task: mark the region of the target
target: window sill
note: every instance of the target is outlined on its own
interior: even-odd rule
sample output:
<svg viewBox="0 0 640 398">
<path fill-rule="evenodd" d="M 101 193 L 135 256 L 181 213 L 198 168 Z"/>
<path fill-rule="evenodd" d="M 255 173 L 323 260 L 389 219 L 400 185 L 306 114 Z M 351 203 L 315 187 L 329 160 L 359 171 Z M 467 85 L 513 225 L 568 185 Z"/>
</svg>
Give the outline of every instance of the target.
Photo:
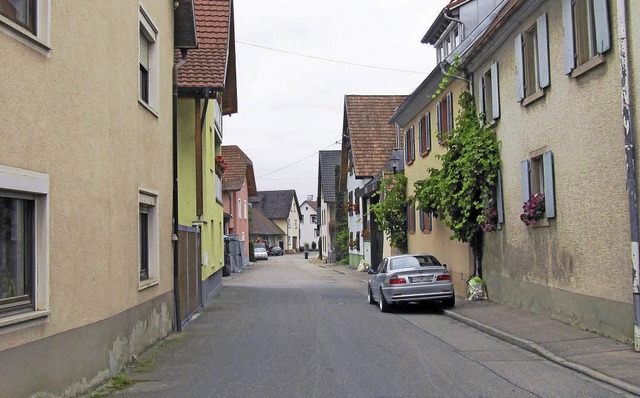
<svg viewBox="0 0 640 398">
<path fill-rule="evenodd" d="M 529 225 L 529 227 L 534 228 L 540 228 L 549 227 L 550 225 L 549 219 L 545 217 L 542 218 L 536 221 L 536 224 Z"/>
<path fill-rule="evenodd" d="M 410 166 L 414 163 L 413 159 L 412 161 L 406 162 L 407 167 L 408 166 Z"/>
<path fill-rule="evenodd" d="M 598 54 L 593 58 L 588 61 L 574 69 L 571 73 L 571 78 L 576 78 L 584 74 L 605 62 L 605 56 L 602 54 Z"/>
<path fill-rule="evenodd" d="M 430 150 L 426 150 L 428 151 L 422 152 L 420 154 L 421 157 L 426 157 L 430 154 Z"/>
<path fill-rule="evenodd" d="M 34 325 L 46 322 L 51 313 L 51 310 L 45 310 L 41 311 L 33 311 L 25 313 L 15 315 L 4 318 L 0 318 L 0 334 L 20 328 Z"/>
<path fill-rule="evenodd" d="M 545 92 L 544 89 L 541 89 L 536 92 L 526 97 L 522 102 L 522 106 L 527 106 L 545 96 Z"/>
<path fill-rule="evenodd" d="M 0 16 L 0 30 L 1 30 L 30 47 L 44 55 L 49 56 L 52 49 L 49 44 L 44 42 L 39 38 L 24 28 L 3 16 Z"/>
<path fill-rule="evenodd" d="M 147 103 L 143 100 L 140 97 L 138 101 L 144 108 L 145 108 L 155 116 L 157 117 L 155 118 L 159 118 L 159 116 L 158 112 Z"/>
<path fill-rule="evenodd" d="M 159 284 L 159 280 L 157 279 L 146 279 L 148 280 L 140 281 L 138 291 L 146 290 L 146 289 L 150 288 Z"/>
</svg>

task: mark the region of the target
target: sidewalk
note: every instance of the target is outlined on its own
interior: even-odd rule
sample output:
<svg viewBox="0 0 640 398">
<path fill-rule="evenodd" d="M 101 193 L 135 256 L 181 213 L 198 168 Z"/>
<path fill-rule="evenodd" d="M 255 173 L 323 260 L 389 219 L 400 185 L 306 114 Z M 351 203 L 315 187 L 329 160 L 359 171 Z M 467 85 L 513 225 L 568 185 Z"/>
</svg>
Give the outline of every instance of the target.
<svg viewBox="0 0 640 398">
<path fill-rule="evenodd" d="M 640 353 L 634 352 L 631 346 L 582 330 L 578 327 L 569 325 L 526 311 L 498 304 L 487 300 L 479 301 L 470 301 L 458 296 L 455 308 L 443 311 L 446 315 L 470 326 L 541 356 L 560 365 L 574 370 L 633 394 L 640 396 Z M 365 281 L 369 279 L 367 274 L 342 265 L 326 264 L 317 259 L 311 259 L 311 263 L 354 278 L 359 278 Z"/>
</svg>

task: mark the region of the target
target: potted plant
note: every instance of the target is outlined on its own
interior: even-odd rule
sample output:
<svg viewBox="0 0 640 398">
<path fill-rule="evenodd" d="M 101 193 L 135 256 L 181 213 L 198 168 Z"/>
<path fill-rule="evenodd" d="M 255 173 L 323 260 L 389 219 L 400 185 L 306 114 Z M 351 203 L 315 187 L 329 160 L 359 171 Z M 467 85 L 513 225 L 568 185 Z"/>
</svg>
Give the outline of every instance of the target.
<svg viewBox="0 0 640 398">
<path fill-rule="evenodd" d="M 535 225 L 537 221 L 543 218 L 545 214 L 545 197 L 544 193 L 536 193 L 531 195 L 528 201 L 523 204 L 523 212 L 520 216 L 520 218 L 526 226 Z"/>
<path fill-rule="evenodd" d="M 221 174 L 225 172 L 227 167 L 225 160 L 221 155 L 217 155 L 215 158 L 215 169 L 218 174 Z"/>
</svg>

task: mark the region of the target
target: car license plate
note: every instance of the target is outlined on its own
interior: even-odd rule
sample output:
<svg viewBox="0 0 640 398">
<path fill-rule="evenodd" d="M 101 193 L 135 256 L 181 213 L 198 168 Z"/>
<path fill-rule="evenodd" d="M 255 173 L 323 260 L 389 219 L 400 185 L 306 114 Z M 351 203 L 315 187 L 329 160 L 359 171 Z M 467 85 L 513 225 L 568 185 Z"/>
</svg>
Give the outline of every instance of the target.
<svg viewBox="0 0 640 398">
<path fill-rule="evenodd" d="M 423 275 L 419 276 L 409 277 L 411 283 L 424 282 L 432 282 L 433 278 L 433 275 Z"/>
</svg>

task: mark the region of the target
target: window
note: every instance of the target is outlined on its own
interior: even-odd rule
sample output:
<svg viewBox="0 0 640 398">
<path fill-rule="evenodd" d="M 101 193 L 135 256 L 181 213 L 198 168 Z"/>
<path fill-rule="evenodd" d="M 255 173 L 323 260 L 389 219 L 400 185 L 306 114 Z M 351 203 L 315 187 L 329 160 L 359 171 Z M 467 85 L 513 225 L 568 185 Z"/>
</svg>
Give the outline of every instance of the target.
<svg viewBox="0 0 640 398">
<path fill-rule="evenodd" d="M 28 46 L 44 54 L 48 54 L 52 48 L 49 47 L 50 35 L 50 14 L 51 2 L 47 0 L 0 0 L 0 30 L 9 35 L 22 42 Z"/>
<path fill-rule="evenodd" d="M 452 22 L 449 27 L 442 35 L 438 42 L 433 46 L 436 48 L 438 63 L 439 63 L 445 60 L 450 53 L 451 55 L 461 42 L 463 37 L 462 26 L 457 22 Z"/>
<path fill-rule="evenodd" d="M 157 194 L 144 190 L 139 190 L 139 273 L 140 289 L 145 288 L 157 284 L 159 276 L 159 234 L 157 204 Z"/>
<path fill-rule="evenodd" d="M 313 215 L 309 216 L 311 217 L 311 223 L 313 224 L 317 224 L 317 215 Z"/>
<path fill-rule="evenodd" d="M 585 70 L 602 62 L 602 60 L 597 57 L 610 49 L 611 41 L 607 0 L 563 0 L 564 51 L 565 55 L 565 73 L 568 74 L 575 70 L 576 76 Z"/>
<path fill-rule="evenodd" d="M 516 61 L 517 95 L 518 103 L 524 100 L 523 105 L 543 96 L 544 92 L 537 93 L 550 85 L 549 53 L 548 44 L 547 14 L 542 14 L 537 20 L 535 25 L 522 34 L 517 35 L 515 39 Z"/>
<path fill-rule="evenodd" d="M 436 114 L 437 118 L 436 122 L 437 128 L 437 133 L 438 143 L 442 143 L 446 136 L 453 127 L 453 95 L 450 91 L 443 100 L 436 102 Z"/>
<path fill-rule="evenodd" d="M 415 233 L 416 220 L 415 207 L 414 205 L 407 204 L 407 217 L 408 227 L 409 233 Z"/>
<path fill-rule="evenodd" d="M 480 112 L 483 116 L 483 120 L 487 122 L 498 119 L 500 115 L 499 80 L 498 71 L 498 64 L 494 63 L 480 78 L 479 87 L 479 104 Z"/>
<path fill-rule="evenodd" d="M 555 201 L 554 180 L 553 157 L 551 150 L 542 153 L 538 152 L 534 153 L 530 158 L 521 162 L 522 188 L 522 199 L 523 203 L 528 201 L 531 194 L 540 193 L 545 193 L 545 202 L 546 218 L 555 218 Z"/>
<path fill-rule="evenodd" d="M 248 219 L 248 205 L 247 200 L 244 200 L 244 219 Z"/>
<path fill-rule="evenodd" d="M 158 38 L 158 32 L 147 13 L 140 6 L 139 13 L 139 100 L 151 110 L 155 112 L 157 110 L 159 102 L 159 61 Z"/>
<path fill-rule="evenodd" d="M 405 132 L 405 164 L 411 164 L 415 159 L 415 139 L 414 126 L 410 126 L 412 127 Z"/>
<path fill-rule="evenodd" d="M 38 317 L 48 316 L 48 190 L 49 186 L 48 175 L 0 165 L 0 310 L 1 326 L 18 323 L 35 318 L 31 315 L 36 313 Z"/>
<path fill-rule="evenodd" d="M 33 34 L 36 34 L 36 0 L 10 0 L 8 1 L 3 1 L 0 5 L 0 14 L 1 14 Z"/>
<path fill-rule="evenodd" d="M 431 148 L 431 139 L 430 112 L 428 112 L 420 119 L 419 128 L 419 148 L 421 156 L 427 156 Z"/>
</svg>

